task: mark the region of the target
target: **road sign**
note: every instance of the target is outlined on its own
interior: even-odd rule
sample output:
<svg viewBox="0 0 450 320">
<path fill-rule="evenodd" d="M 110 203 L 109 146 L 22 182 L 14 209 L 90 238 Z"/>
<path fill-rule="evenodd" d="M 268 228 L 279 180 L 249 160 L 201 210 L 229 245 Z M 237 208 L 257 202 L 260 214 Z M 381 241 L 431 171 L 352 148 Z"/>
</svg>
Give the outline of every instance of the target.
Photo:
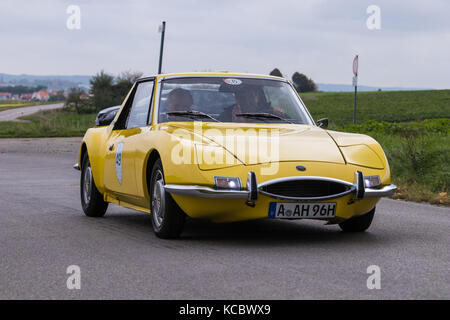
<svg viewBox="0 0 450 320">
<path fill-rule="evenodd" d="M 353 73 L 356 77 L 358 74 L 358 55 L 356 55 L 353 61 Z"/>
<path fill-rule="evenodd" d="M 358 55 L 356 55 L 353 61 L 353 71 L 354 77 L 353 75 L 352 83 L 355 89 L 354 94 L 354 101 L 353 120 L 353 124 L 356 124 L 356 115 L 357 97 L 357 88 L 358 70 Z"/>
</svg>

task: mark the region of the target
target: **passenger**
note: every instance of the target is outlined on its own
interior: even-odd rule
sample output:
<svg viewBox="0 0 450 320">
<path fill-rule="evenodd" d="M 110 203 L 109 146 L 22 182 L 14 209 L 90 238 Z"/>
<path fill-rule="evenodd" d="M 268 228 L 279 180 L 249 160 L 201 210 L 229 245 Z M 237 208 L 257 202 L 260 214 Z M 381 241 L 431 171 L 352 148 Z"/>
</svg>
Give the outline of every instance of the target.
<svg viewBox="0 0 450 320">
<path fill-rule="evenodd" d="M 260 87 L 251 85 L 248 85 L 235 92 L 235 96 L 236 104 L 224 109 L 224 110 L 218 119 L 225 122 L 248 122 L 249 118 L 236 116 L 237 114 L 244 113 L 265 113 L 274 114 L 280 116 L 284 116 L 284 114 L 280 114 L 274 110 L 266 100 L 264 93 Z"/>
</svg>

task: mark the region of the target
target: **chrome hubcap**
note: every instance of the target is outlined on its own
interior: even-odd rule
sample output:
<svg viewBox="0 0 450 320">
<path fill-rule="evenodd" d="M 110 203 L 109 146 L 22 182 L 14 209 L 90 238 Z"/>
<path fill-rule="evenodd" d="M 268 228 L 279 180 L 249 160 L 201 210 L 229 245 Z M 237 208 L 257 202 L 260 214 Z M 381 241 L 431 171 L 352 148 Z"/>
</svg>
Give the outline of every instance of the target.
<svg viewBox="0 0 450 320">
<path fill-rule="evenodd" d="M 83 185 L 83 195 L 84 201 L 87 205 L 90 201 L 91 196 L 92 180 L 92 171 L 90 166 L 88 166 L 84 172 Z"/>
<path fill-rule="evenodd" d="M 152 201 L 152 214 L 155 225 L 159 228 L 163 222 L 164 216 L 165 206 L 164 199 L 164 182 L 162 174 L 159 170 L 156 175 L 154 184 L 153 188 Z"/>
</svg>

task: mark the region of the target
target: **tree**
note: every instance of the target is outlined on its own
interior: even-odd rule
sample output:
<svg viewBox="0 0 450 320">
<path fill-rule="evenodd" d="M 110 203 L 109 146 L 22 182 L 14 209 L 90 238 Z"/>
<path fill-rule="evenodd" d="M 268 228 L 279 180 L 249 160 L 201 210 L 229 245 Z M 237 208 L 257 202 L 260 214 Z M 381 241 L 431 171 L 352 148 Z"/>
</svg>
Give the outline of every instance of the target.
<svg viewBox="0 0 450 320">
<path fill-rule="evenodd" d="M 300 92 L 312 92 L 317 91 L 317 87 L 313 80 L 305 75 L 298 72 L 295 72 L 292 77 L 292 80 L 297 91 Z"/>
<path fill-rule="evenodd" d="M 114 98 L 113 85 L 114 77 L 102 70 L 90 79 L 90 86 L 91 84 L 90 92 L 91 96 L 90 99 L 90 104 L 94 107 L 95 112 L 105 108 L 113 106 L 117 104 Z"/>
<path fill-rule="evenodd" d="M 142 77 L 142 73 L 140 72 L 134 71 L 124 71 L 117 76 L 117 81 L 115 85 L 112 87 L 113 91 L 114 101 L 115 101 L 117 105 L 122 103 L 128 93 L 136 80 Z"/>
<path fill-rule="evenodd" d="M 273 69 L 270 73 L 270 75 L 274 76 L 283 77 L 283 76 L 279 69 L 277 68 Z"/>
<path fill-rule="evenodd" d="M 111 75 L 102 70 L 94 76 L 90 81 L 91 86 L 90 93 L 91 94 L 90 103 L 93 107 L 93 111 L 98 111 L 105 108 L 121 104 L 130 90 L 136 80 L 142 76 L 142 72 L 132 71 L 125 71 L 120 73 L 115 79 L 113 75 Z"/>
<path fill-rule="evenodd" d="M 52 95 L 49 99 L 49 101 L 60 101 L 65 100 L 64 91 L 65 90 L 59 90 L 55 93 L 57 94 Z"/>
<path fill-rule="evenodd" d="M 127 70 L 129 71 L 124 71 L 120 73 L 117 77 L 117 81 L 119 82 L 123 80 L 130 82 L 132 84 L 142 77 L 143 73 L 138 71 L 133 71 Z"/>
<path fill-rule="evenodd" d="M 65 107 L 71 108 L 71 107 L 75 108 L 75 109 L 78 114 L 83 113 L 87 111 L 86 108 L 88 105 L 88 101 L 86 97 L 85 99 L 85 93 L 82 89 L 78 88 L 71 88 L 69 92 L 68 97 L 65 103 Z"/>
</svg>

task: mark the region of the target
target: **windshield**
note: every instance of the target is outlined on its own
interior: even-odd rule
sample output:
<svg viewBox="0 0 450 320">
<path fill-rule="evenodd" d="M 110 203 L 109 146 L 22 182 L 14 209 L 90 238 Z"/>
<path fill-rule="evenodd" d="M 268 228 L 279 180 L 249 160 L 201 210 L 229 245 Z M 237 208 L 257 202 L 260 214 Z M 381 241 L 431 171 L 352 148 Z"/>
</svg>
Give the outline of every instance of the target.
<svg viewBox="0 0 450 320">
<path fill-rule="evenodd" d="M 289 84 L 283 81 L 264 79 L 232 77 L 193 77 L 191 78 L 183 78 L 167 79 L 162 82 L 158 116 L 158 122 L 181 121 L 210 121 L 252 123 L 281 123 L 312 124 L 312 121 L 297 95 Z"/>
</svg>

